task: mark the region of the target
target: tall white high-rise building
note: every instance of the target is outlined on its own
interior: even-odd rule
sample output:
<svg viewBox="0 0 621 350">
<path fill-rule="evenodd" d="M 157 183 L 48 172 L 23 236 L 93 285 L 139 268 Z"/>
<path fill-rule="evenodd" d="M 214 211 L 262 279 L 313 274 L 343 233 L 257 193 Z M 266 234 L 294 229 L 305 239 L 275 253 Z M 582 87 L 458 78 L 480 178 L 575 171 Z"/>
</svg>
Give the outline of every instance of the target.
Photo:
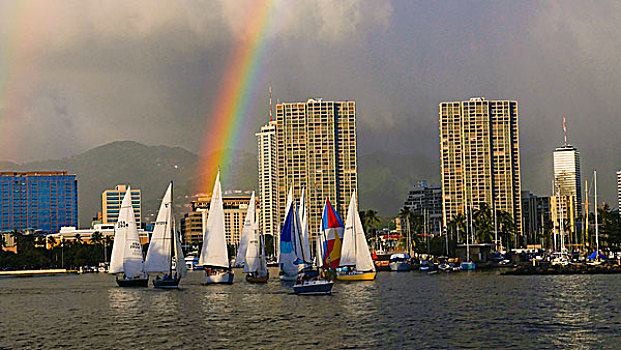
<svg viewBox="0 0 621 350">
<path fill-rule="evenodd" d="M 258 172 L 259 194 L 261 205 L 260 224 L 263 233 L 273 235 L 275 247 L 278 247 L 279 229 L 279 209 L 277 179 L 278 181 L 277 171 L 276 154 L 276 122 L 272 121 L 261 128 L 260 132 L 256 134 L 258 142 Z"/>
<path fill-rule="evenodd" d="M 565 229 L 575 233 L 580 222 L 579 217 L 582 211 L 582 193 L 580 163 L 580 154 L 577 148 L 567 143 L 566 131 L 565 133 L 564 144 L 556 148 L 553 154 L 554 170 L 554 195 L 564 199 L 570 203 L 564 203 L 558 208 L 565 208 L 563 214 L 565 220 L 574 223 Z"/>
</svg>

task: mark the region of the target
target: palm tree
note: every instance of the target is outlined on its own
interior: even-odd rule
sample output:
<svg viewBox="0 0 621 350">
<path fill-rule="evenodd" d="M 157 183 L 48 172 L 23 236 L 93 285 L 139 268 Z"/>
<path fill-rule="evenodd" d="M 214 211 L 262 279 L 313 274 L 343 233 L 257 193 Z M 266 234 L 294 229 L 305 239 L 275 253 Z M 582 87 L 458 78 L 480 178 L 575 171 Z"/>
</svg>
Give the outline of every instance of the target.
<svg viewBox="0 0 621 350">
<path fill-rule="evenodd" d="M 363 224 L 365 228 L 365 232 L 367 232 L 367 234 L 372 233 L 379 227 L 380 221 L 377 211 L 370 209 L 365 212 L 364 216 L 364 220 Z"/>
<path fill-rule="evenodd" d="M 473 213 L 473 222 L 475 229 L 476 235 L 475 239 L 481 243 L 489 243 L 493 241 L 494 224 L 493 223 L 493 213 L 491 209 L 489 204 L 485 203 L 480 203 L 478 208 Z"/>
<path fill-rule="evenodd" d="M 504 238 L 507 245 L 508 245 L 512 238 L 516 238 L 517 228 L 512 216 L 507 211 L 499 210 L 497 216 L 499 235 Z"/>
</svg>

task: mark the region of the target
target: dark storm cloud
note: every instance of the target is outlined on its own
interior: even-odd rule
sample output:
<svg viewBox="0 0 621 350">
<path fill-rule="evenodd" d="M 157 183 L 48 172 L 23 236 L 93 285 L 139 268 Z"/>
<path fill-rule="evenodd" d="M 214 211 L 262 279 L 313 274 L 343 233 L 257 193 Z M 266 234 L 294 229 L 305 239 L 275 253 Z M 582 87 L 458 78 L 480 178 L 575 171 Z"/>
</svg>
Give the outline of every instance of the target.
<svg viewBox="0 0 621 350">
<path fill-rule="evenodd" d="M 267 84 L 272 81 L 275 100 L 305 100 L 310 97 L 356 100 L 359 117 L 359 149 L 361 153 L 380 151 L 427 156 L 435 161 L 421 166 L 438 166 L 437 106 L 440 101 L 466 99 L 472 96 L 519 100 L 523 188 L 547 195 L 551 186 L 551 151 L 562 141 L 561 116 L 567 115 L 570 142 L 582 151 L 583 175 L 598 167 L 604 200 L 614 201 L 614 172 L 621 164 L 616 139 L 621 130 L 621 119 L 616 114 L 616 101 L 621 92 L 620 47 L 616 28 L 621 21 L 621 8 L 618 2 L 457 2 L 277 1 L 262 42 L 267 49 L 259 63 L 258 94 L 250 107 L 252 128 L 257 129 L 265 120 Z M 34 130 L 21 135 L 18 147 L 9 148 L 0 140 L 0 158 L 20 161 L 66 156 L 112 140 L 127 139 L 153 144 L 179 145 L 199 153 L 223 72 L 233 46 L 246 38 L 244 19 L 249 4 L 237 2 L 142 2 L 65 2 L 57 6 L 34 3 L 62 21 L 50 21 L 32 35 L 38 36 L 38 73 L 19 118 L 0 120 L 3 130 Z M 254 152 L 254 136 L 249 134 L 243 147 Z M 9 68 L 0 69 L 0 82 L 8 81 Z M 2 29 L 4 35 L 14 35 L 9 24 Z M 8 103 L 0 94 L 0 111 Z M 6 22 L 2 15 L 12 11 L 0 11 L 0 23 Z"/>
</svg>

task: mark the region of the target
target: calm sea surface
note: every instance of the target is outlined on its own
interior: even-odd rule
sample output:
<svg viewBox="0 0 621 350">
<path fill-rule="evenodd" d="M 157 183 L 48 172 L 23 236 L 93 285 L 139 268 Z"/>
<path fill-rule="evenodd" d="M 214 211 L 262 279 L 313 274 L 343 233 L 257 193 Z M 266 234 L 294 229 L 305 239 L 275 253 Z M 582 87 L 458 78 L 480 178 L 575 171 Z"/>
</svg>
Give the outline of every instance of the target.
<svg viewBox="0 0 621 350">
<path fill-rule="evenodd" d="M 189 272 L 180 290 L 124 289 L 117 287 L 113 275 L 93 274 L 52 277 L 0 279 L 0 348 L 156 349 L 249 348 L 360 348 L 417 349 L 426 348 L 455 349 L 459 348 L 552 349 L 621 349 L 621 275 L 525 276 L 500 276 L 495 272 L 484 272 L 425 275 L 418 272 L 404 273 L 380 272 L 376 282 L 358 283 L 336 283 L 333 296 L 296 296 L 274 276 L 267 285 L 252 285 L 245 282 L 242 273 L 237 273 L 233 286 L 201 286 L 203 273 Z"/>
</svg>

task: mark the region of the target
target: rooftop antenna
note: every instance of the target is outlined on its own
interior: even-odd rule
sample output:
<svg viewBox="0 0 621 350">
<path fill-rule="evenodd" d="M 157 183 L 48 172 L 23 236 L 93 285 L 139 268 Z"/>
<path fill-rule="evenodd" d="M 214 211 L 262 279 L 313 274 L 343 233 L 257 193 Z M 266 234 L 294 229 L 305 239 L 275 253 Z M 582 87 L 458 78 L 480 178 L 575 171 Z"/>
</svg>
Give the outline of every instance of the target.
<svg viewBox="0 0 621 350">
<path fill-rule="evenodd" d="M 271 82 L 269 82 L 269 111 L 270 123 L 272 120 L 272 93 Z"/>
<path fill-rule="evenodd" d="M 567 140 L 567 132 L 566 127 L 565 114 L 563 117 L 563 123 L 564 139 L 564 146 L 566 147 L 568 145 Z"/>
</svg>

